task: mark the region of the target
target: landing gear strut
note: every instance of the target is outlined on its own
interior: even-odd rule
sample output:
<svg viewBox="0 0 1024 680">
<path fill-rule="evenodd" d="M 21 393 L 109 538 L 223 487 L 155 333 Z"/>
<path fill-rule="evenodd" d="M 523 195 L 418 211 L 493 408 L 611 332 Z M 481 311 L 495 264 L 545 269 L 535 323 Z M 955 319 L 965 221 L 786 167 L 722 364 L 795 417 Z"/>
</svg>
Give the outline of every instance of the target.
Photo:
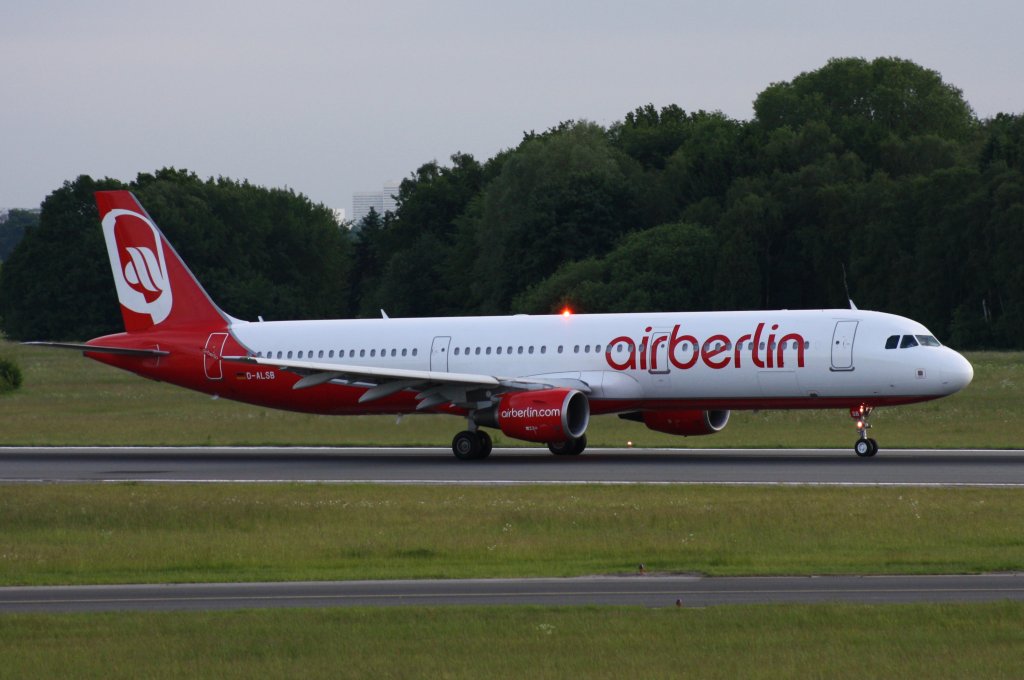
<svg viewBox="0 0 1024 680">
<path fill-rule="evenodd" d="M 868 437 L 868 431 L 871 427 L 869 421 L 869 417 L 872 410 L 871 406 L 861 404 L 859 407 L 850 409 L 850 416 L 855 419 L 859 437 L 854 446 L 855 453 L 860 457 L 864 458 L 873 457 L 880 449 L 876 440 Z"/>
<path fill-rule="evenodd" d="M 492 451 L 493 445 L 491 438 L 488 433 L 482 430 L 472 431 L 459 432 L 454 438 L 452 444 L 453 453 L 459 460 L 476 460 L 488 457 Z"/>
</svg>

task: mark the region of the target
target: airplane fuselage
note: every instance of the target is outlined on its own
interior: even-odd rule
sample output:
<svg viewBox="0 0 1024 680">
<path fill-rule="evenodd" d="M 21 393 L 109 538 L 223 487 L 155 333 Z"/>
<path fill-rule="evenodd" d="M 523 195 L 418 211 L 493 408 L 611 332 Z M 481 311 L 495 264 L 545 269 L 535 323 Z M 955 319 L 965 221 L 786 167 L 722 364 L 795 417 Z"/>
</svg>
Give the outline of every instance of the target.
<svg viewBox="0 0 1024 680">
<path fill-rule="evenodd" d="M 259 322 L 234 322 L 225 330 L 209 334 L 201 348 L 192 336 L 172 352 L 174 359 L 142 361 L 104 355 L 93 356 L 146 376 L 205 392 L 270 407 L 329 414 L 415 411 L 418 404 L 412 393 L 399 392 L 386 399 L 359 403 L 367 385 L 327 383 L 307 389 L 292 390 L 300 376 L 274 367 L 273 360 L 487 375 L 568 385 L 584 383 L 594 414 L 643 409 L 695 408 L 700 409 L 835 408 L 908 404 L 952 394 L 969 382 L 973 371 L 961 355 L 946 347 L 922 345 L 885 349 L 888 337 L 932 336 L 924 326 L 907 318 L 877 312 L 835 309 L 730 312 L 521 316 Z M 222 359 L 245 353 L 265 360 L 256 366 Z M 130 333 L 95 340 L 102 345 Z M 167 350 L 173 342 L 168 336 L 161 345 Z"/>
</svg>

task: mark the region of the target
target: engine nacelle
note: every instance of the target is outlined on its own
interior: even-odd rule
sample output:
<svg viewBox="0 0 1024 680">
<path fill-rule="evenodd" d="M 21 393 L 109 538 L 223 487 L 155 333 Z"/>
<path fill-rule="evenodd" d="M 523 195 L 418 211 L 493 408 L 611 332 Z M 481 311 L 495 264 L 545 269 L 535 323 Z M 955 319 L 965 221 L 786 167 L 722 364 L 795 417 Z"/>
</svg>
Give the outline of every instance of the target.
<svg viewBox="0 0 1024 680">
<path fill-rule="evenodd" d="M 576 439 L 584 434 L 589 423 L 590 412 L 589 401 L 581 391 L 565 388 L 552 389 L 510 393 L 503 395 L 495 407 L 476 414 L 473 419 L 479 424 L 498 427 L 505 435 L 517 439 L 541 443 L 562 442 Z"/>
<path fill-rule="evenodd" d="M 650 429 L 671 434 L 687 436 L 696 436 L 713 434 L 722 430 L 726 425 L 730 416 L 730 411 L 726 410 L 709 411 L 701 410 L 685 410 L 681 411 L 643 411 L 642 416 L 642 422 Z"/>
</svg>

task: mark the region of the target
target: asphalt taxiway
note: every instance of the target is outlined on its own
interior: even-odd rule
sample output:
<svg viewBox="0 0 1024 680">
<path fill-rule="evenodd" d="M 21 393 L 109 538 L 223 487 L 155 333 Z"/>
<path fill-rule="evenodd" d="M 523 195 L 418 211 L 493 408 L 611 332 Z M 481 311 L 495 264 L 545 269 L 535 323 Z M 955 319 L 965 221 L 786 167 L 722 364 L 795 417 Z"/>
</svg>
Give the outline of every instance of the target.
<svg viewBox="0 0 1024 680">
<path fill-rule="evenodd" d="M 1024 574 L 987 574 L 983 575 L 925 576 L 723 577 L 673 576 L 591 577 L 574 578 L 250 583 L 26 587 L 0 587 L 0 613 L 207 610 L 288 607 L 498 605 L 606 605 L 658 607 L 697 607 L 737 604 L 848 602 L 874 604 L 929 602 L 981 602 L 1001 600 L 1024 600 Z"/>
<path fill-rule="evenodd" d="M 338 483 L 349 482 L 481 484 L 553 483 L 711 483 L 734 484 L 945 485 L 1024 486 L 1024 450 L 883 450 L 875 458 L 859 459 L 851 450 L 807 449 L 753 449 L 731 450 L 699 449 L 590 449 L 579 457 L 553 456 L 544 449 L 496 449 L 490 458 L 480 461 L 457 461 L 447 448 L 279 448 L 207 447 L 190 448 L 80 447 L 24 448 L 0 447 L 0 482 L 316 482 Z"/>
</svg>

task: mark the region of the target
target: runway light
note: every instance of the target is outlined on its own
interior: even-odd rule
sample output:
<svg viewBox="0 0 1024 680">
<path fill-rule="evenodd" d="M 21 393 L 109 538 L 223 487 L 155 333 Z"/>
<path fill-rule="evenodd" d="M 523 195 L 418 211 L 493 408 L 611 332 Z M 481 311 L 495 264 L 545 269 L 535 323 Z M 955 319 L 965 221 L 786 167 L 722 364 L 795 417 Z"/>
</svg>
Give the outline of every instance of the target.
<svg viewBox="0 0 1024 680">
<path fill-rule="evenodd" d="M 633 446 L 633 442 L 631 440 L 626 442 L 627 446 L 627 447 L 631 448 Z"/>
</svg>

